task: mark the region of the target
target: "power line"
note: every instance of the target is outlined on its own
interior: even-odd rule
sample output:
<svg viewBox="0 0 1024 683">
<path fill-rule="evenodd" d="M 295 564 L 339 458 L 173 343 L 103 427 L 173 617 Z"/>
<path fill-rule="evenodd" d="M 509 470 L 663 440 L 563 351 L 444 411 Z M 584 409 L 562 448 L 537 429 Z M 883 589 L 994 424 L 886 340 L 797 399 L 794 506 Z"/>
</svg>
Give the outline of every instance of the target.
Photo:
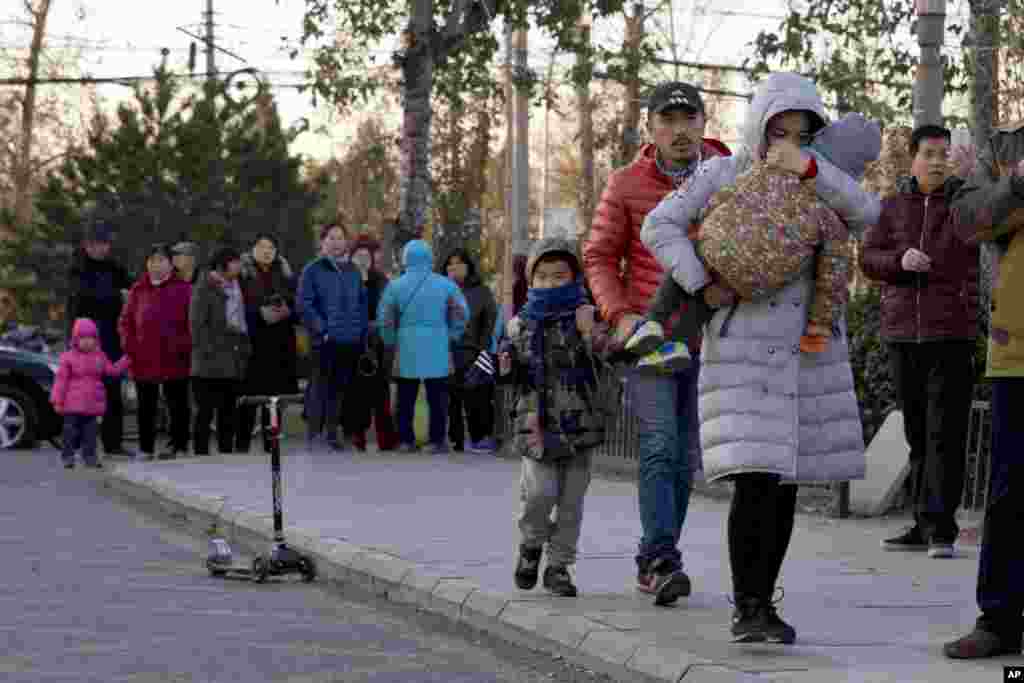
<svg viewBox="0 0 1024 683">
<path fill-rule="evenodd" d="M 82 77 L 52 77 L 31 79 L 27 78 L 0 78 L 0 86 L 53 85 L 74 85 L 123 84 L 157 81 L 157 76 L 149 76 Z M 274 71 L 258 72 L 258 76 L 306 76 L 307 72 L 282 70 L 283 71 Z M 173 78 L 185 80 L 199 80 L 206 77 L 174 74 Z M 218 77 L 231 75 L 237 72 L 217 72 L 212 75 Z"/>
<path fill-rule="evenodd" d="M 787 16 L 762 13 L 731 10 L 713 10 L 696 8 L 693 14 L 701 15 L 724 16 L 747 18 L 754 18 L 778 20 L 785 20 Z"/>
<path fill-rule="evenodd" d="M 224 53 L 244 63 L 248 63 L 246 59 L 232 52 L 213 43 L 211 38 L 209 45 L 213 49 Z M 197 40 L 207 43 L 208 39 L 193 33 L 181 27 L 177 27 L 177 30 Z"/>
</svg>

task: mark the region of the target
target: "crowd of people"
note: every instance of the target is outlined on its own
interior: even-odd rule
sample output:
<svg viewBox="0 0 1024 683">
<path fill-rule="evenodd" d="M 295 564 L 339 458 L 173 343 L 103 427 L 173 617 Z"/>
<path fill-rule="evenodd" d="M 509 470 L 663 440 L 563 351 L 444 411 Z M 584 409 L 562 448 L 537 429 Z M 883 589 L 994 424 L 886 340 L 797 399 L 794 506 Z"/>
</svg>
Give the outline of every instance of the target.
<svg viewBox="0 0 1024 683">
<path fill-rule="evenodd" d="M 110 255 L 114 234 L 110 225 L 98 220 L 87 227 L 71 270 L 68 352 L 79 353 L 92 337 L 113 365 L 130 358 L 130 365 L 96 377 L 105 388 L 101 409 L 95 416 L 104 453 L 148 460 L 209 455 L 212 437 L 220 454 L 249 452 L 254 433 L 267 434 L 268 412 L 236 405 L 240 395 L 285 395 L 299 392 L 300 343 L 308 338 L 310 371 L 304 410 L 309 446 L 321 441 L 332 449 L 367 449 L 369 428 L 375 428 L 378 450 L 418 451 L 414 422 L 419 381 L 426 385 L 430 417 L 429 449 L 494 453 L 494 383 L 466 385 L 466 372 L 482 352 L 493 353 L 500 324 L 497 305 L 469 253 L 459 249 L 435 265 L 429 246 L 420 240 L 409 243 L 404 252 L 404 274 L 393 282 L 377 267 L 378 241 L 366 234 L 350 238 L 345 225 L 327 225 L 320 232 L 320 254 L 298 274 L 280 253 L 275 236 L 260 233 L 244 253 L 228 245 L 214 248 L 205 267 L 197 263 L 197 243 L 153 244 L 136 279 Z M 138 397 L 138 453 L 124 446 L 122 375 L 130 371 Z M 73 468 L 76 447 L 89 465 L 103 466 L 75 433 L 65 440 L 66 462 Z M 165 448 L 156 451 L 162 403 L 167 419 Z M 73 412 L 55 393 L 53 403 L 67 414 Z M 397 386 L 397 410 L 392 412 L 392 382 Z"/>
<path fill-rule="evenodd" d="M 535 587 L 546 555 L 542 586 L 557 596 L 577 595 L 573 575 L 594 448 L 605 439 L 613 363 L 623 370 L 626 399 L 639 424 L 637 588 L 667 606 L 693 591 L 679 546 L 695 472 L 734 485 L 726 532 L 735 607 L 729 629 L 735 642 L 794 643 L 797 630 L 779 616 L 777 585 L 793 534 L 797 484 L 860 479 L 867 468 L 845 320 L 850 235 L 860 238 L 864 274 L 882 283 L 883 328 L 910 447 L 915 524 L 898 537 L 881 540 L 887 550 L 922 550 L 935 559 L 954 556 L 978 321 L 979 242 L 992 242 L 1000 256 L 990 333 L 989 376 L 993 384 L 991 480 L 978 579 L 979 618 L 974 631 L 944 647 L 949 658 L 972 658 L 1021 653 L 1024 594 L 1014 580 L 1024 559 L 1012 536 L 1023 503 L 1012 494 L 1024 455 L 1024 430 L 1011 418 L 1024 384 L 1023 309 L 1011 298 L 1024 266 L 1018 230 L 1024 223 L 1024 125 L 997 130 L 983 163 L 972 150 L 952 150 L 950 130 L 934 125 L 917 127 L 910 138 L 911 172 L 883 202 L 858 183 L 866 165 L 879 155 L 880 127 L 856 113 L 831 124 L 815 83 L 797 74 L 775 73 L 760 81 L 748 106 L 739 150 L 705 137 L 706 111 L 698 88 L 678 81 L 658 85 L 648 100 L 647 130 L 651 140 L 634 161 L 610 176 L 582 250 L 559 238 L 542 240 L 516 266 L 515 316 L 506 322 L 467 251 L 457 250 L 436 261 L 427 242 L 413 239 L 402 250 L 402 274 L 392 281 L 376 267 L 377 243 L 338 224 L 323 226 L 319 254 L 296 278 L 271 235 L 261 235 L 244 255 L 227 246 L 215 250 L 206 269 L 194 268 L 194 245 L 153 245 L 137 281 L 109 260 L 109 227 L 93 224 L 72 275 L 74 332 L 54 392 L 54 403 L 66 416 L 65 463 L 72 466 L 75 446 L 95 466 L 96 418 L 102 414 L 104 452 L 124 452 L 119 377 L 129 371 L 139 390 L 140 458 L 154 458 L 156 405 L 161 392 L 170 410 L 169 443 L 160 457 L 207 455 L 214 422 L 219 453 L 247 452 L 258 415 L 235 408 L 237 395 L 296 392 L 296 325 L 305 329 L 312 351 L 305 409 L 307 443 L 364 450 L 371 425 L 380 450 L 418 451 L 413 421 L 421 382 L 429 410 L 429 453 L 494 450 L 494 386 L 510 385 L 511 450 L 522 459 L 520 533 L 514 583 L 524 591 Z"/>
</svg>

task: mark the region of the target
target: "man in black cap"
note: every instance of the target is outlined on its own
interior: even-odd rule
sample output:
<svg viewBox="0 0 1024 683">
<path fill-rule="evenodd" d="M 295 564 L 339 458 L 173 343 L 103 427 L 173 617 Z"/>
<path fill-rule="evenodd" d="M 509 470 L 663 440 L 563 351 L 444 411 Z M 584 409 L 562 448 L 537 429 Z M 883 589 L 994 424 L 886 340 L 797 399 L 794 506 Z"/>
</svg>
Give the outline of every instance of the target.
<svg viewBox="0 0 1024 683">
<path fill-rule="evenodd" d="M 69 276 L 70 295 L 67 310 L 67 323 L 72 326 L 76 318 L 83 317 L 92 319 L 98 326 L 101 348 L 114 363 L 123 356 L 117 324 L 126 295 L 133 283 L 130 273 L 110 257 L 114 230 L 110 224 L 100 220 L 92 220 L 85 228 L 81 248 L 75 254 Z M 104 452 L 109 455 L 132 454 L 123 446 L 123 416 L 122 383 L 119 378 L 106 378 L 105 383 L 107 398 L 107 408 L 102 420 L 101 434 Z"/>
<path fill-rule="evenodd" d="M 641 241 L 640 234 L 645 215 L 695 171 L 703 159 L 731 154 L 727 146 L 716 140 L 704 138 L 705 108 L 698 89 L 687 83 L 667 82 L 656 87 L 648 99 L 647 131 L 653 144 L 644 145 L 635 161 L 611 175 L 594 214 L 594 221 L 583 251 L 585 275 L 604 318 L 616 327 L 618 340 L 625 342 L 641 321 L 662 277 L 662 267 Z M 640 423 L 638 442 L 639 460 L 638 490 L 642 532 L 637 557 L 637 589 L 655 596 L 656 605 L 669 605 L 691 592 L 690 580 L 684 572 L 678 544 L 688 505 L 693 470 L 699 467 L 696 382 L 698 369 L 699 340 L 691 344 L 693 366 L 671 375 L 631 374 L 627 380 L 630 404 Z"/>
</svg>

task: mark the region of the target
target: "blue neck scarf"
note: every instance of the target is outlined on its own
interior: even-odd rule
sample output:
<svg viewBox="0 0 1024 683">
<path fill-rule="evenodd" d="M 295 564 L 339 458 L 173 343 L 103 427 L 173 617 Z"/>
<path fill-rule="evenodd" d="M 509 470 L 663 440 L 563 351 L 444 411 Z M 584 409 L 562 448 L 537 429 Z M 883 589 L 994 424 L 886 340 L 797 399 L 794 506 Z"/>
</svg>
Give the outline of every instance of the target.
<svg viewBox="0 0 1024 683">
<path fill-rule="evenodd" d="M 546 392 L 547 381 L 545 360 L 546 350 L 544 323 L 551 322 L 559 324 L 566 333 L 570 332 L 576 326 L 576 310 L 588 302 L 585 290 L 580 279 L 566 285 L 549 289 L 530 288 L 526 302 L 519 314 L 531 330 L 531 350 L 530 370 L 538 400 L 538 416 L 542 429 L 546 424 L 548 410 Z M 592 379 L 592 373 L 583 372 L 582 376 L 566 368 L 564 378 L 573 384 L 579 384 Z"/>
<path fill-rule="evenodd" d="M 547 320 L 558 320 L 570 315 L 574 318 L 576 309 L 586 303 L 586 294 L 581 282 L 578 280 L 559 287 L 548 289 L 529 288 L 527 301 L 520 313 L 524 320 L 532 322 L 539 322 Z"/>
</svg>

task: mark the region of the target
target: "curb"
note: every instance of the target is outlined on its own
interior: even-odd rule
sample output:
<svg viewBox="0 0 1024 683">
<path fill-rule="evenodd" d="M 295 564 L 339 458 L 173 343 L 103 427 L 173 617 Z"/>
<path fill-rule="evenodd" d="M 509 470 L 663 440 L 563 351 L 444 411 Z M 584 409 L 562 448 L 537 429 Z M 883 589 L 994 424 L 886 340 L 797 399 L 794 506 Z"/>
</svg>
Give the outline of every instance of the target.
<svg viewBox="0 0 1024 683">
<path fill-rule="evenodd" d="M 378 597 L 438 615 L 520 646 L 562 658 L 620 681 L 637 681 L 682 683 L 732 681 L 755 683 L 766 679 L 699 658 L 695 655 L 655 643 L 633 631 L 622 631 L 582 616 L 558 615 L 550 606 L 533 601 L 517 600 L 485 590 L 466 577 L 448 574 L 378 551 L 358 546 L 339 539 L 323 539 L 294 528 L 286 530 L 291 545 L 316 559 L 321 581 L 354 586 Z M 117 465 L 106 470 L 105 487 L 140 504 L 148 506 L 200 533 L 216 521 L 231 545 L 249 554 L 266 547 L 273 535 L 271 516 L 257 514 L 227 505 L 225 499 L 179 491 L 169 480 L 149 473 L 128 473 Z"/>
</svg>

